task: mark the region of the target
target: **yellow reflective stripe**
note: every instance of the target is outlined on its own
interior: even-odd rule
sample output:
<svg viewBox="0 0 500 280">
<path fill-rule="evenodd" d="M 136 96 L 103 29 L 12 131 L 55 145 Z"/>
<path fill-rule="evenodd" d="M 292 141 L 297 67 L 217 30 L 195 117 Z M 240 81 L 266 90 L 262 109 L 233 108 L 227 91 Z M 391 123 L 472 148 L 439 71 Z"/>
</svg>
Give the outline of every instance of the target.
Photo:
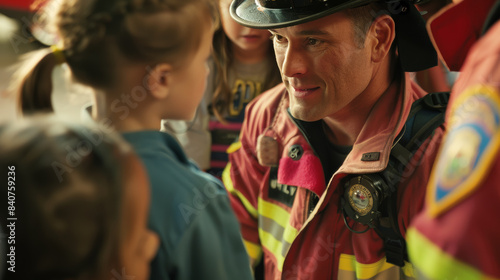
<svg viewBox="0 0 500 280">
<path fill-rule="evenodd" d="M 351 271 L 356 273 L 357 278 L 364 279 L 371 278 L 375 276 L 379 273 L 388 269 L 394 266 L 394 265 L 387 263 L 385 258 L 382 259 L 374 263 L 370 264 L 362 264 L 356 261 L 356 259 L 354 255 L 341 254 L 339 261 L 339 270 Z"/>
<path fill-rule="evenodd" d="M 231 163 L 229 162 L 222 174 L 222 178 L 227 191 L 240 199 L 242 203 L 249 213 L 256 219 L 260 217 L 259 225 L 265 227 L 259 227 L 259 234 L 262 246 L 274 255 L 277 261 L 277 267 L 281 272 L 284 261 L 284 256 L 288 250 L 289 246 L 294 240 L 298 234 L 298 230 L 289 225 L 290 214 L 284 209 L 276 205 L 261 199 L 260 197 L 258 200 L 258 212 L 250 203 L 239 191 L 235 189 L 230 175 L 231 169 Z M 250 243 L 258 248 L 247 246 L 247 241 L 245 241 L 245 245 L 247 248 L 247 252 L 252 259 L 258 259 L 260 252 L 260 246 Z M 262 224 L 264 217 L 267 221 L 266 225 Z M 288 243 L 284 249 L 282 241 Z"/>
<path fill-rule="evenodd" d="M 283 264 L 284 262 L 284 258 L 281 253 L 282 251 L 282 243 L 278 240 L 271 234 L 259 228 L 259 235 L 261 240 L 262 246 L 272 253 L 275 257 L 277 262 L 276 264 L 276 268 L 280 271 L 282 271 Z"/>
<path fill-rule="evenodd" d="M 410 277 L 417 278 L 417 273 L 416 275 L 415 269 L 411 263 L 405 261 L 405 264 L 402 270 L 405 275 Z"/>
<path fill-rule="evenodd" d="M 298 230 L 292 226 L 288 224 L 284 231 L 283 238 L 285 241 L 291 244 L 292 244 L 293 240 L 294 241 L 298 234 Z"/>
<path fill-rule="evenodd" d="M 246 240 L 243 240 L 245 247 L 249 256 L 252 260 L 252 262 L 254 262 L 260 259 L 262 254 L 262 250 L 260 246 L 260 245 L 250 242 Z"/>
<path fill-rule="evenodd" d="M 276 205 L 263 200 L 259 197 L 258 204 L 258 210 L 259 214 L 263 216 L 271 219 L 282 227 L 286 228 L 288 224 L 290 215 L 286 210 Z"/>
<path fill-rule="evenodd" d="M 266 201 L 259 198 L 258 208 L 260 217 L 260 225 L 259 232 L 261 241 L 263 246 L 274 255 L 277 261 L 277 268 L 281 271 L 283 266 L 284 258 L 290 246 L 298 234 L 298 230 L 293 227 L 289 224 L 290 214 L 284 209 L 279 206 Z"/>
<path fill-rule="evenodd" d="M 357 262 L 355 256 L 345 254 L 341 254 L 339 262 L 339 269 L 345 271 L 355 272 L 356 278 L 361 279 L 369 279 L 374 277 L 378 274 L 391 268 L 396 266 L 386 262 L 386 257 L 374 263 L 370 264 L 364 264 Z M 415 273 L 411 264 L 405 261 L 405 266 L 401 269 L 405 275 L 409 277 L 415 277 Z"/>
<path fill-rule="evenodd" d="M 239 149 L 241 148 L 242 144 L 240 141 L 236 141 L 238 142 L 234 142 L 227 148 L 226 152 L 229 154 L 235 152 Z"/>
<path fill-rule="evenodd" d="M 225 168 L 222 174 L 222 179 L 224 183 L 224 185 L 228 192 L 237 197 L 238 197 L 243 204 L 247 211 L 251 214 L 253 218 L 257 219 L 258 217 L 258 213 L 251 203 L 247 200 L 245 196 L 235 189 L 232 182 L 230 174 L 231 170 L 231 163 L 229 162 Z"/>
<path fill-rule="evenodd" d="M 416 268 L 426 277 L 430 279 L 497 279 L 482 274 L 480 271 L 454 258 L 429 241 L 426 237 L 422 235 L 414 228 L 410 228 L 407 232 L 408 248 L 410 260 L 414 263 Z"/>
</svg>

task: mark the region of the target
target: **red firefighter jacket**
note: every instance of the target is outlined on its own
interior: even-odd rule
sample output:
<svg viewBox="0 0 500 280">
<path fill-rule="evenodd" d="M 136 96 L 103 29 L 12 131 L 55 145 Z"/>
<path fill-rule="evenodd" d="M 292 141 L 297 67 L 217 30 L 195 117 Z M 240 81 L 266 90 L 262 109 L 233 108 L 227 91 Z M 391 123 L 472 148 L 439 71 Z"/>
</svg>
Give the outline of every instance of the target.
<svg viewBox="0 0 500 280">
<path fill-rule="evenodd" d="M 471 7 L 485 9 L 483 17 L 476 13 L 469 17 L 480 23 L 469 28 L 478 28 L 474 33 L 461 30 L 460 39 L 466 39 L 468 45 L 474 43 L 470 49 L 464 44 L 452 48 L 469 50 L 466 57 L 454 63 L 461 67 L 461 61 L 465 59 L 460 75 L 452 90 L 446 118 L 449 130 L 445 138 L 429 183 L 425 209 L 415 219 L 408 233 L 409 254 L 424 279 L 500 279 L 500 225 L 498 221 L 500 194 L 500 30 L 500 21 L 496 21 L 478 41 L 470 39 L 479 34 L 487 15 L 497 1 L 491 0 L 478 2 L 466 0 L 445 10 L 436 20 L 440 20 L 444 25 L 438 27 L 439 35 L 448 30 L 456 30 L 458 25 L 446 21 L 452 18 L 457 20 L 469 15 Z M 449 52 L 450 59 L 462 53 Z M 438 44 L 439 49 L 451 50 Z"/>
<path fill-rule="evenodd" d="M 342 193 L 342 180 L 349 174 L 372 173 L 382 171 L 387 165 L 394 139 L 402 129 L 413 102 L 426 94 L 419 86 L 411 82 L 407 73 L 401 82 L 395 81 L 376 103 L 345 161 L 329 180 L 325 182 L 321 161 L 288 113 L 288 96 L 284 85 L 279 85 L 263 94 L 248 105 L 239 141 L 229 148 L 230 161 L 223 174 L 224 183 L 229 192 L 232 205 L 240 222 L 245 245 L 252 260 L 259 260 L 263 254 L 266 279 L 343 279 L 410 279 L 414 277 L 412 265 L 408 263 L 402 268 L 386 262 L 382 239 L 371 229 L 362 234 L 353 233 L 345 226 L 340 206 L 340 197 Z M 440 126 L 427 141 L 421 145 L 413 160 L 408 164 L 398 188 L 398 219 L 400 231 L 404 234 L 412 218 L 422 207 L 425 195 L 425 188 L 444 129 Z M 279 158 L 277 166 L 260 165 L 259 160 L 266 162 L 266 156 L 271 158 L 276 151 Z M 257 143 L 263 135 L 273 138 L 276 142 L 275 148 Z M 363 154 L 379 153 L 379 160 L 362 161 Z M 314 196 L 319 198 L 316 205 L 310 205 Z"/>
</svg>

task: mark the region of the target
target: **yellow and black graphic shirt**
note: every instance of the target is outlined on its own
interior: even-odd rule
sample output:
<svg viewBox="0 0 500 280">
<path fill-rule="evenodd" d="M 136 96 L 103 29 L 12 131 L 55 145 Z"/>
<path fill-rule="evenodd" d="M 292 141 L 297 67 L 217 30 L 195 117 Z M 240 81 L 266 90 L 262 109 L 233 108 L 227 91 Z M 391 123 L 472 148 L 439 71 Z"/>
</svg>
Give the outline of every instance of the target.
<svg viewBox="0 0 500 280">
<path fill-rule="evenodd" d="M 207 171 L 216 177 L 220 178 L 223 170 L 228 161 L 227 149 L 232 142 L 238 137 L 244 118 L 245 109 L 247 104 L 263 92 L 263 86 L 270 68 L 268 61 L 264 61 L 257 64 L 246 64 L 238 63 L 233 67 L 234 71 L 230 72 L 229 79 L 229 83 L 231 85 L 231 99 L 228 113 L 225 117 L 227 124 L 223 124 L 214 117 L 210 118 L 209 127 L 212 142 L 211 149 L 210 169 Z"/>
</svg>

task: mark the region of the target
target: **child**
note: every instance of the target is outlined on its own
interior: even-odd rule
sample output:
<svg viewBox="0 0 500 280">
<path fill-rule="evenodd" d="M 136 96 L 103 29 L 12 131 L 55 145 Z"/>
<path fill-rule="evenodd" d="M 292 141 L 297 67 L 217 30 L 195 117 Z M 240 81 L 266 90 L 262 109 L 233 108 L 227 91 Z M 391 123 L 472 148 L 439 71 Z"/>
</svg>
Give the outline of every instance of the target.
<svg viewBox="0 0 500 280">
<path fill-rule="evenodd" d="M 144 169 L 128 144 L 117 135 L 103 131 L 101 127 L 91 127 L 69 123 L 44 116 L 13 123 L 0 127 L 0 166 L 3 185 L 0 194 L 3 208 L 0 212 L 2 230 L 6 235 L 0 243 L 7 248 L 2 258 L 7 256 L 3 268 L 4 279 L 111 279 L 117 275 L 132 275 L 137 279 L 146 280 L 149 274 L 149 263 L 155 255 L 158 248 L 158 236 L 146 228 L 147 214 L 149 203 L 149 186 Z"/>
<path fill-rule="evenodd" d="M 222 25 L 215 33 L 213 43 L 213 56 L 210 62 L 210 67 L 214 69 L 208 79 L 208 85 L 195 117 L 191 122 L 184 122 L 167 120 L 163 121 L 162 130 L 173 133 L 186 151 L 187 155 L 195 161 L 202 169 L 219 178 L 229 159 L 226 151 L 231 143 L 237 138 L 240 131 L 246 105 L 262 92 L 281 82 L 280 74 L 275 59 L 269 31 L 249 28 L 242 26 L 233 20 L 229 14 L 229 6 L 232 0 L 219 0 L 219 7 Z"/>
<path fill-rule="evenodd" d="M 56 18 L 62 51 L 46 52 L 23 84 L 21 104 L 25 112 L 46 108 L 50 108 L 50 89 L 42 93 L 40 81 L 50 81 L 48 74 L 56 63 L 64 58 L 76 80 L 93 87 L 96 91 L 96 99 L 101 101 L 93 107 L 93 116 L 99 121 L 117 129 L 134 148 L 146 166 L 152 190 L 149 223 L 150 229 L 158 233 L 160 240 L 160 248 L 151 266 L 151 279 L 251 279 L 249 260 L 242 243 L 239 227 L 222 184 L 190 163 L 173 137 L 157 130 L 162 119 L 177 119 L 186 120 L 192 118 L 203 95 L 208 71 L 205 63 L 210 53 L 214 27 L 213 6 L 209 0 L 92 0 L 58 0 L 62 5 Z"/>
</svg>

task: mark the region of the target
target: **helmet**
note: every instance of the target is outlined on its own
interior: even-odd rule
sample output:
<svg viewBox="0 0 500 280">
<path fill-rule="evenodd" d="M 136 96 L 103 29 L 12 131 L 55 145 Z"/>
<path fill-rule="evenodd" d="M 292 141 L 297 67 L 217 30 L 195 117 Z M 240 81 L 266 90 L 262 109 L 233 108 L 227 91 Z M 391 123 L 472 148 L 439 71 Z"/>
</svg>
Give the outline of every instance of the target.
<svg viewBox="0 0 500 280">
<path fill-rule="evenodd" d="M 315 20 L 346 9 L 360 7 L 375 2 L 385 3 L 388 11 L 396 23 L 396 40 L 403 70 L 408 72 L 419 71 L 437 65 L 437 54 L 430 40 L 425 26 L 425 22 L 414 5 L 423 0 L 233 0 L 230 7 L 230 12 L 233 19 L 242 25 L 253 28 L 268 29 L 282 28 L 299 24 Z"/>
<path fill-rule="evenodd" d="M 278 28 L 290 26 L 314 20 L 348 8 L 352 8 L 368 4 L 378 0 L 254 0 L 234 0 L 230 8 L 231 16 L 239 23 L 245 26 L 256 28 Z"/>
<path fill-rule="evenodd" d="M 254 28 L 260 28 L 265 29 L 286 27 L 314 20 L 340 11 L 345 9 L 359 7 L 375 2 L 385 2 L 392 7 L 387 9 L 393 13 L 397 13 L 401 10 L 396 7 L 402 7 L 402 3 L 405 2 L 416 4 L 427 0 L 234 0 L 231 5 L 230 9 L 231 15 L 236 21 L 242 25 Z"/>
</svg>

